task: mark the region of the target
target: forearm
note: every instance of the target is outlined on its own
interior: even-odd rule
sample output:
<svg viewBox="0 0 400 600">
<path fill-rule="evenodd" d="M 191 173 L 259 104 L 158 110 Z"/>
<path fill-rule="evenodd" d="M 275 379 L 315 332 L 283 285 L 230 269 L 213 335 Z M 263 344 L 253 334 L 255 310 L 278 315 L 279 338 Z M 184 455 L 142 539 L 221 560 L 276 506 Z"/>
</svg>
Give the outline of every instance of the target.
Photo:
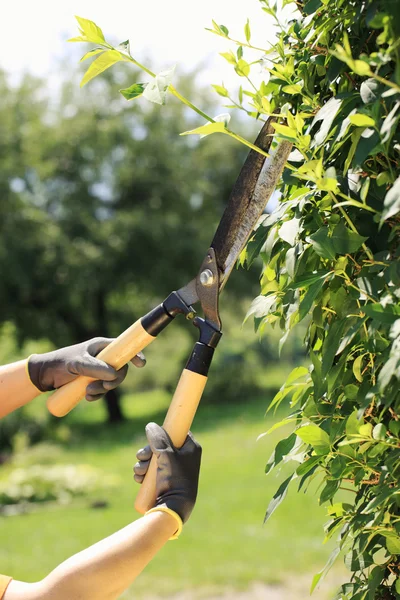
<svg viewBox="0 0 400 600">
<path fill-rule="evenodd" d="M 167 513 L 155 512 L 144 517 L 70 558 L 53 570 L 42 582 L 35 584 L 24 584 L 20 582 L 11 582 L 3 600 L 113 600 L 118 598 L 129 586 L 178 528 L 176 520 Z"/>
<path fill-rule="evenodd" d="M 9 365 L 0 366 L 0 418 L 3 417 L 29 402 L 41 393 L 32 383 L 28 375 L 26 366 L 27 360 L 23 360 Z"/>
</svg>

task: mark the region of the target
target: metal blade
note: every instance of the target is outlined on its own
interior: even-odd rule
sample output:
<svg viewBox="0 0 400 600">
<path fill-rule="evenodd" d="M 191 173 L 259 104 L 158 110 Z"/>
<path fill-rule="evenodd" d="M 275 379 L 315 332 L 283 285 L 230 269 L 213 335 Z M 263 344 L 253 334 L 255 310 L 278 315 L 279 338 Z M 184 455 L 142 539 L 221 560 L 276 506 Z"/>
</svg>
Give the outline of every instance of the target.
<svg viewBox="0 0 400 600">
<path fill-rule="evenodd" d="M 230 195 L 229 201 L 215 234 L 211 245 L 215 250 L 217 262 L 220 273 L 220 291 L 225 284 L 240 253 L 244 247 L 265 207 L 270 196 L 275 188 L 291 150 L 292 144 L 288 142 L 281 142 L 273 155 L 268 159 L 254 150 L 250 151 Z M 255 141 L 255 145 L 268 152 L 270 148 L 274 131 L 271 124 L 277 119 L 271 116 L 264 125 Z M 262 183 L 259 182 L 260 175 L 263 170 Z M 266 164 L 263 171 L 264 162 Z"/>
</svg>

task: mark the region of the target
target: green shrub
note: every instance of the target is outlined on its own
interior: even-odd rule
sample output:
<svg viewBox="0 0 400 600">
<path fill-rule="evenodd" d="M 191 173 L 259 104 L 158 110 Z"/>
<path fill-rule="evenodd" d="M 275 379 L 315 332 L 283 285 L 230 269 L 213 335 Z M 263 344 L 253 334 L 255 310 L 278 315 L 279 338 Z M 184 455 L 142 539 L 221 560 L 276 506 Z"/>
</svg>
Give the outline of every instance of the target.
<svg viewBox="0 0 400 600">
<path fill-rule="evenodd" d="M 252 308 L 259 333 L 274 327 L 282 329 L 281 347 L 295 326 L 311 314 L 305 340 L 312 365 L 295 368 L 271 404 L 276 407 L 289 396 L 292 413 L 283 423 L 293 423 L 296 429 L 278 444 L 267 465 L 267 472 L 284 460 L 294 459 L 297 464 L 291 476 L 282 483 L 267 510 L 266 521 L 285 497 L 289 484 L 299 478 L 299 490 L 306 488 L 315 477 L 323 476 L 324 483 L 318 497 L 321 504 L 327 503 L 330 520 L 326 527 L 326 538 L 337 537 L 338 543 L 325 569 L 314 577 L 313 590 L 342 550 L 352 575 L 350 582 L 342 586 L 337 597 L 343 600 L 363 600 L 400 598 L 400 513 L 399 508 L 400 424 L 400 262 L 399 258 L 400 162 L 400 9 L 398 0 L 320 0 L 271 2 L 260 0 L 261 9 L 277 24 L 276 42 L 264 49 L 252 44 L 250 23 L 245 23 L 243 40 L 232 39 L 227 26 L 214 22 L 211 31 L 237 47 L 222 54 L 243 80 L 237 97 L 222 85 L 214 85 L 216 92 L 229 101 L 227 108 L 239 108 L 250 117 L 263 120 L 275 116 L 273 149 L 283 141 L 292 143 L 294 151 L 289 158 L 278 186 L 281 196 L 278 209 L 262 221 L 241 258 L 242 264 L 250 264 L 259 253 L 262 258 L 261 291 Z M 211 118 L 178 93 L 171 84 L 172 70 L 157 76 L 131 56 L 128 43 L 114 49 L 105 41 L 102 31 L 91 22 L 78 18 L 81 36 L 74 41 L 89 41 L 100 45 L 103 53 L 89 66 L 83 84 L 95 76 L 118 61 L 128 61 L 147 72 L 150 84 L 135 84 L 121 92 L 129 100 L 142 96 L 162 105 L 169 91 L 207 121 L 186 134 L 206 135 L 221 132 L 251 147 L 250 143 L 228 128 L 230 114 Z M 256 86 L 252 80 L 255 65 L 263 67 L 264 80 Z M 348 490 L 344 501 L 342 490 Z"/>
<path fill-rule="evenodd" d="M 94 491 L 108 486 L 114 482 L 109 477 L 105 479 L 100 471 L 88 465 L 31 465 L 26 467 L 19 467 L 13 470 L 6 479 L 0 482 L 0 505 L 10 505 L 54 501 L 61 504 L 69 503 L 73 498 L 87 495 Z"/>
</svg>

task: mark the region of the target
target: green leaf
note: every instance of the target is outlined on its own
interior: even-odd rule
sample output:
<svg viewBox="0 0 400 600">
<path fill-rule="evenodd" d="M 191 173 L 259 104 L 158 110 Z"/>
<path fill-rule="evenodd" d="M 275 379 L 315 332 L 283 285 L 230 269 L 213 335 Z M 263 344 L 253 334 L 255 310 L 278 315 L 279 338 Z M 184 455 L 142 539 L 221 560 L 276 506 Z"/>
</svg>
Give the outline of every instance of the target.
<svg viewBox="0 0 400 600">
<path fill-rule="evenodd" d="M 365 514 L 369 514 L 375 511 L 376 507 L 381 507 L 388 499 L 395 495 L 400 493 L 399 491 L 394 488 L 384 487 L 380 493 L 374 497 L 362 511 Z"/>
<path fill-rule="evenodd" d="M 380 133 L 382 137 L 382 142 L 387 143 L 390 139 L 394 133 L 396 129 L 396 124 L 399 118 L 400 118 L 400 114 L 397 114 L 398 110 L 400 107 L 400 102 L 397 102 L 389 113 L 384 120 L 381 128 Z"/>
<path fill-rule="evenodd" d="M 320 6 L 322 5 L 322 1 L 320 0 L 308 0 L 304 6 L 304 14 L 309 15 L 317 11 Z"/>
<path fill-rule="evenodd" d="M 279 230 L 278 234 L 281 239 L 286 242 L 291 246 L 294 246 L 297 238 L 299 234 L 302 230 L 301 224 L 301 220 L 297 218 L 292 219 L 284 222 L 281 226 Z"/>
<path fill-rule="evenodd" d="M 361 246 L 368 238 L 360 235 L 352 231 L 346 227 L 344 223 L 339 223 L 334 229 L 331 237 L 334 249 L 339 254 L 351 254 L 357 251 Z"/>
<path fill-rule="evenodd" d="M 291 283 L 289 287 L 292 289 L 304 288 L 308 287 L 321 279 L 325 280 L 334 273 L 331 271 L 317 271 L 311 275 L 307 275 L 296 280 Z"/>
<path fill-rule="evenodd" d="M 216 85 L 213 84 L 212 86 L 219 95 L 223 97 L 227 97 L 229 96 L 229 92 L 228 91 L 224 86 Z"/>
<path fill-rule="evenodd" d="M 123 89 L 119 90 L 122 95 L 128 100 L 132 100 L 142 95 L 145 88 L 147 84 L 139 83 L 135 83 L 130 86 L 130 87 Z"/>
<path fill-rule="evenodd" d="M 377 440 L 381 441 L 386 439 L 386 437 L 387 429 L 383 423 L 378 423 L 373 429 L 372 435 L 375 440 Z"/>
<path fill-rule="evenodd" d="M 358 113 L 359 114 L 354 114 L 349 116 L 349 119 L 352 124 L 357 126 L 360 127 L 374 127 L 375 125 L 375 120 L 370 117 L 366 115 Z"/>
<path fill-rule="evenodd" d="M 264 520 L 264 524 L 266 523 L 287 495 L 288 487 L 290 483 L 295 476 L 296 475 L 292 475 L 286 479 L 280 486 L 270 502 L 265 515 Z"/>
<path fill-rule="evenodd" d="M 105 39 L 102 31 L 93 21 L 76 16 L 75 17 L 80 27 L 80 33 L 84 36 L 85 40 L 84 41 L 96 43 L 105 43 Z"/>
<path fill-rule="evenodd" d="M 383 205 L 383 209 L 381 219 L 381 223 L 391 217 L 397 214 L 400 210 L 400 177 L 398 177 L 391 188 L 387 193 L 385 197 Z"/>
<path fill-rule="evenodd" d="M 171 67 L 171 68 L 161 72 L 154 78 L 149 82 L 143 92 L 143 96 L 148 100 L 154 103 L 161 105 L 165 104 L 167 91 L 173 77 L 175 66 Z"/>
<path fill-rule="evenodd" d="M 330 450 L 330 443 L 328 434 L 315 424 L 311 424 L 301 427 L 295 431 L 296 435 L 300 437 L 304 442 L 311 445 L 317 454 L 322 455 L 327 454 Z"/>
<path fill-rule="evenodd" d="M 294 432 L 286 438 L 282 440 L 280 440 L 276 446 L 274 451 L 269 459 L 267 464 L 265 468 L 265 473 L 267 474 L 276 466 L 280 463 L 287 454 L 291 451 L 294 446 L 296 442 L 297 437 Z"/>
<path fill-rule="evenodd" d="M 346 174 L 351 164 L 363 131 L 361 128 L 358 128 L 352 133 L 351 138 L 352 143 L 347 157 L 344 165 L 343 172 L 344 176 Z"/>
<path fill-rule="evenodd" d="M 247 43 L 249 43 L 251 38 L 251 33 L 249 20 L 248 18 L 244 28 L 244 32 Z"/>
<path fill-rule="evenodd" d="M 363 423 L 363 419 L 358 419 L 358 411 L 354 410 L 350 415 L 347 420 L 346 423 L 346 436 L 349 437 L 360 434 L 359 433 L 359 429 L 360 427 Z"/>
<path fill-rule="evenodd" d="M 295 367 L 291 372 L 287 378 L 285 382 L 285 386 L 290 385 L 299 379 L 307 375 L 309 375 L 309 371 L 308 368 L 301 366 L 297 367 Z"/>
<path fill-rule="evenodd" d="M 243 59 L 239 59 L 236 66 L 235 65 L 235 70 L 238 75 L 242 77 L 246 77 L 249 75 L 250 71 L 250 66 L 248 62 Z"/>
<path fill-rule="evenodd" d="M 82 62 L 87 59 L 96 55 L 102 52 L 104 52 L 104 48 L 96 48 L 87 52 L 80 60 L 80 62 Z"/>
<path fill-rule="evenodd" d="M 235 55 L 231 52 L 227 53 L 220 53 L 220 57 L 221 56 L 231 64 L 236 65 L 237 61 Z"/>
<path fill-rule="evenodd" d="M 336 257 L 336 250 L 335 252 L 333 241 L 331 237 L 329 237 L 329 227 L 321 227 L 319 230 L 307 238 L 305 240 L 311 242 L 314 250 L 320 257 L 332 260 Z"/>
<path fill-rule="evenodd" d="M 91 80 L 118 62 L 124 60 L 124 57 L 118 52 L 114 50 L 108 50 L 104 52 L 93 61 L 86 72 L 80 84 L 81 88 L 82 87 Z"/>
<path fill-rule="evenodd" d="M 325 279 L 320 279 L 309 287 L 306 292 L 299 306 L 299 322 L 310 312 L 314 302 L 322 288 L 325 282 Z"/>
<path fill-rule="evenodd" d="M 296 130 L 289 127 L 288 126 L 276 123 L 272 123 L 272 126 L 279 135 L 284 138 L 289 140 L 294 141 L 297 139 L 297 135 Z"/>
<path fill-rule="evenodd" d="M 357 380 L 357 381 L 362 382 L 363 380 L 363 376 L 361 371 L 362 365 L 363 355 L 360 355 L 354 360 L 353 365 L 353 371 L 354 375 Z"/>
<path fill-rule="evenodd" d="M 357 74 L 361 76 L 370 76 L 372 73 L 370 68 L 368 64 L 365 62 L 361 60 L 354 60 L 352 64 L 353 71 Z"/>
<path fill-rule="evenodd" d="M 222 33 L 226 36 L 230 35 L 229 34 L 229 31 L 227 27 L 223 25 L 219 25 L 219 28 Z"/>
<path fill-rule="evenodd" d="M 270 311 L 276 302 L 277 298 L 276 294 L 270 294 L 266 296 L 262 295 L 257 297 L 253 300 L 244 320 L 245 322 L 252 314 L 257 318 L 261 318 L 269 314 Z"/>
<path fill-rule="evenodd" d="M 341 107 L 342 100 L 337 98 L 330 98 L 327 103 L 323 105 L 321 109 L 316 114 L 311 124 L 312 129 L 316 123 L 322 121 L 320 129 L 315 136 L 313 141 L 313 145 L 318 145 L 322 144 L 325 140 L 331 128 L 333 122 L 335 118 Z"/>
<path fill-rule="evenodd" d="M 340 552 L 340 547 L 336 547 L 332 552 L 326 564 L 322 570 L 313 577 L 312 583 L 310 591 L 310 594 L 312 594 L 316 587 L 322 580 L 326 575 L 330 569 L 333 565 Z"/>
<path fill-rule="evenodd" d="M 345 331 L 351 324 L 350 320 L 347 318 L 336 320 L 331 323 L 323 344 L 322 357 L 322 375 L 326 376 L 331 368 L 336 354 Z"/>
<path fill-rule="evenodd" d="M 292 95 L 294 95 L 301 94 L 302 90 L 302 88 L 300 85 L 296 84 L 290 84 L 292 85 L 287 85 L 282 87 L 282 91 L 285 93 Z"/>
<path fill-rule="evenodd" d="M 71 38 L 66 41 L 68 42 L 87 42 L 87 41 L 86 37 L 82 36 L 76 36 L 78 37 Z"/>
<path fill-rule="evenodd" d="M 393 534 L 391 534 L 386 536 L 386 545 L 387 549 L 391 555 L 396 555 L 400 554 L 400 536 Z"/>
<path fill-rule="evenodd" d="M 373 568 L 368 577 L 368 590 L 369 594 L 368 596 L 368 600 L 375 600 L 376 596 L 376 592 L 381 583 L 384 578 L 385 569 L 379 565 Z"/>
<path fill-rule="evenodd" d="M 116 50 L 117 50 L 124 53 L 128 55 L 130 55 L 130 44 L 129 40 L 125 40 L 125 41 L 120 43 L 117 47 Z"/>
<path fill-rule="evenodd" d="M 302 476 L 308 473 L 313 468 L 323 460 L 323 456 L 319 455 L 317 456 L 313 456 L 304 462 L 297 468 L 296 473 L 298 476 Z"/>
<path fill-rule="evenodd" d="M 344 393 L 347 399 L 353 400 L 357 397 L 359 389 L 357 385 L 353 384 L 349 384 L 344 387 Z"/>
<path fill-rule="evenodd" d="M 376 101 L 378 98 L 377 89 L 378 91 L 379 83 L 375 79 L 370 78 L 365 81 L 363 81 L 360 87 L 360 95 L 364 104 L 368 104 Z"/>
<path fill-rule="evenodd" d="M 324 488 L 322 489 L 319 500 L 320 505 L 330 500 L 336 493 L 340 485 L 340 480 L 328 480 Z"/>
<path fill-rule="evenodd" d="M 215 133 L 229 133 L 226 126 L 227 122 L 226 117 L 231 117 L 228 115 L 220 115 L 215 118 L 215 122 L 204 125 L 193 130 L 181 133 L 180 135 L 185 135 L 198 134 L 202 137 L 206 137 L 208 135 Z"/>
<path fill-rule="evenodd" d="M 400 305 L 389 305 L 383 306 L 379 303 L 370 303 L 365 305 L 362 309 L 366 314 L 369 317 L 373 318 L 382 323 L 387 324 L 391 324 L 395 322 L 400 316 Z"/>
</svg>

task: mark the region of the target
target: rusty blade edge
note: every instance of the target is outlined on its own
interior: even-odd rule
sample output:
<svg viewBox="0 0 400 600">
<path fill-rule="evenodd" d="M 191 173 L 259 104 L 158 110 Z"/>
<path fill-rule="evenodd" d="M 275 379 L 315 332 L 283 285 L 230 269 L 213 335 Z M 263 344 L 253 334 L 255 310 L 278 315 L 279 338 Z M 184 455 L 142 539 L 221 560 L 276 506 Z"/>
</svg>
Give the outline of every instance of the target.
<svg viewBox="0 0 400 600">
<path fill-rule="evenodd" d="M 220 290 L 223 288 L 241 252 L 245 246 L 277 185 L 281 176 L 287 160 L 292 149 L 292 142 L 282 141 L 271 154 L 267 160 L 262 170 L 251 202 L 248 207 L 247 212 L 243 215 L 243 219 L 237 229 L 235 242 L 232 246 L 229 254 L 226 259 L 224 269 L 224 276 L 220 284 Z"/>
<path fill-rule="evenodd" d="M 221 281 L 225 279 L 229 271 L 227 264 L 228 257 L 232 257 L 233 249 L 238 245 L 238 234 L 244 235 L 243 223 L 252 201 L 257 182 L 265 161 L 266 157 L 254 150 L 250 150 L 245 162 L 233 187 L 226 207 L 211 244 L 216 253 L 217 262 L 221 277 Z M 254 144 L 264 151 L 268 153 L 272 142 L 272 138 L 274 131 L 272 123 L 276 121 L 276 117 L 269 117 L 260 131 Z M 247 234 L 250 235 L 251 229 Z"/>
<path fill-rule="evenodd" d="M 257 173 L 257 179 L 253 188 L 250 200 L 246 194 L 241 200 L 238 212 L 240 219 L 232 218 L 230 211 L 238 209 L 237 203 L 231 205 L 230 201 L 221 221 L 226 217 L 226 223 L 230 223 L 231 229 L 227 232 L 225 240 L 220 238 L 224 230 L 220 224 L 215 235 L 212 245 L 216 250 L 218 265 L 221 271 L 220 290 L 223 288 L 241 252 L 246 244 L 278 183 L 292 148 L 292 142 L 282 141 L 273 151 Z M 220 261 L 223 256 L 223 262 Z"/>
</svg>

